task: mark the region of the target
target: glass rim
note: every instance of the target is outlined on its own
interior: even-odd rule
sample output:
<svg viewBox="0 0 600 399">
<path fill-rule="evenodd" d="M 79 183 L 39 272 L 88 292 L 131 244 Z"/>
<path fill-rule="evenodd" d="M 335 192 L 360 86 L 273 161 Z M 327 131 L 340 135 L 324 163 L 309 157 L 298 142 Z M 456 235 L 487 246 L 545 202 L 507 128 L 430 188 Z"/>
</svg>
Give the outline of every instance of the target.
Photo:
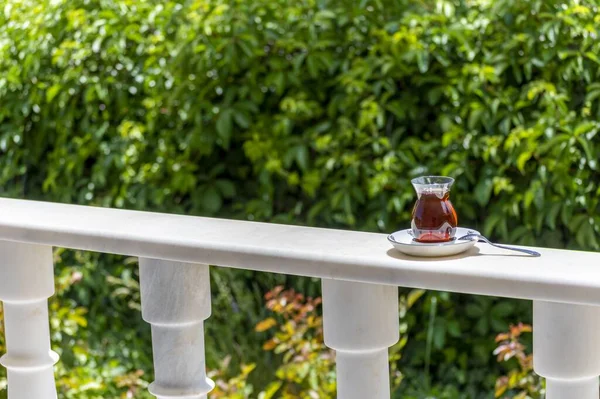
<svg viewBox="0 0 600 399">
<path fill-rule="evenodd" d="M 455 179 L 451 177 L 445 176 L 439 176 L 431 175 L 429 176 L 422 176 L 414 178 L 410 181 L 414 185 L 450 185 L 454 183 Z"/>
</svg>

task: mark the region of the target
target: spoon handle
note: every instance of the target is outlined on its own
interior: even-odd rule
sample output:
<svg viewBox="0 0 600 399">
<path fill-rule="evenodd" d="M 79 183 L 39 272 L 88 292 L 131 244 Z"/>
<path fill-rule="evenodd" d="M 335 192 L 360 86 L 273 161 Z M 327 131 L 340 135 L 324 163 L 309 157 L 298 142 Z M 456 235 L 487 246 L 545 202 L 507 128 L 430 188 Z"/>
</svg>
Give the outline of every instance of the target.
<svg viewBox="0 0 600 399">
<path fill-rule="evenodd" d="M 490 245 L 500 248 L 524 253 L 535 257 L 540 257 L 541 255 L 540 253 L 532 250 L 525 249 L 507 246 L 499 244 L 494 243 L 490 241 L 485 237 L 479 234 L 478 234 L 470 233 L 472 234 L 467 234 L 466 236 L 459 238 L 462 239 L 469 237 L 476 237 L 480 240 L 485 242 Z"/>
<path fill-rule="evenodd" d="M 493 243 L 488 242 L 488 244 L 489 244 L 496 247 L 508 250 L 516 251 L 528 254 L 529 255 L 536 257 L 540 257 L 541 255 L 540 253 L 535 251 L 526 249 L 511 247 Z"/>
</svg>

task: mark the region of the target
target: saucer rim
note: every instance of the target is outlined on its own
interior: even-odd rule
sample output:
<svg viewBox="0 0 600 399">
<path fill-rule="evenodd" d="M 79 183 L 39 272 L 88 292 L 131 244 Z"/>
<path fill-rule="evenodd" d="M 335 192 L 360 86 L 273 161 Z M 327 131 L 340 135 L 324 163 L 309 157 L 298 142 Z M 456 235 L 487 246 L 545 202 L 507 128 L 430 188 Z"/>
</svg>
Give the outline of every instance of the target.
<svg viewBox="0 0 600 399">
<path fill-rule="evenodd" d="M 396 241 L 393 236 L 396 234 L 404 233 L 409 234 L 408 232 L 412 229 L 404 229 L 388 234 L 387 239 L 390 243 L 405 246 L 435 247 L 455 245 L 460 245 L 463 243 L 460 243 L 455 239 L 445 242 L 435 243 L 425 243 L 419 242 L 414 240 L 409 243 L 405 243 Z M 469 231 L 475 234 L 480 234 L 478 230 L 462 227 L 457 227 L 457 229 L 464 229 Z M 478 241 L 478 237 L 472 237 L 467 240 L 462 240 L 464 244 L 470 243 L 474 241 Z"/>
</svg>

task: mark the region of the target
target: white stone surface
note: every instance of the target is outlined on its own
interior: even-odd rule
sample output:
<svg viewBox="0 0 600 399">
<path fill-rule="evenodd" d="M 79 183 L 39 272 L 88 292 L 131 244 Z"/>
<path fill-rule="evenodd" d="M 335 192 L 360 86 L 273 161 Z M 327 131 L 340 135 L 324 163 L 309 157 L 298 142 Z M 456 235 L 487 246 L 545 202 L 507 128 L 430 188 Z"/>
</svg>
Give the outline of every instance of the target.
<svg viewBox="0 0 600 399">
<path fill-rule="evenodd" d="M 50 338 L 47 300 L 54 292 L 54 284 L 52 248 L 47 246 L 0 241 L 0 298 L 3 302 L 5 334 L 7 353 L 0 358 L 0 362 L 8 371 L 8 399 L 56 399 L 57 395 L 55 386 L 53 365 L 57 362 L 59 356 L 50 349 Z"/>
<path fill-rule="evenodd" d="M 597 399 L 599 396 L 599 381 L 597 376 L 593 378 L 578 380 L 571 380 L 549 379 L 546 380 L 546 394 L 545 399 Z"/>
<path fill-rule="evenodd" d="M 598 399 L 599 394 L 600 356 L 600 341 L 597 336 L 600 329 L 600 307 L 595 306 L 564 304 L 538 301 L 534 301 L 533 310 L 533 341 L 534 369 L 536 373 L 546 378 L 546 399 Z"/>
<path fill-rule="evenodd" d="M 214 386 L 213 382 L 206 377 L 203 322 L 211 315 L 210 278 L 208 265 L 206 265 L 140 258 L 140 281 L 142 312 L 143 319 L 152 325 L 152 337 L 155 380 L 149 387 L 150 393 L 161 399 L 204 399 Z"/>
<path fill-rule="evenodd" d="M 169 261 L 154 259 L 140 258 L 140 287 L 142 299 L 142 316 L 144 320 L 155 325 L 175 325 L 201 322 L 209 318 L 211 314 L 210 280 L 209 269 L 208 265 Z"/>
<path fill-rule="evenodd" d="M 341 399 L 390 399 L 390 393 L 389 362 L 388 348 L 375 351 L 357 352 L 336 351 L 336 358 L 337 388 L 337 397 Z"/>
<path fill-rule="evenodd" d="M 326 279 L 322 279 L 324 338 L 325 344 L 336 351 L 337 377 L 337 397 L 345 399 L 390 399 L 388 348 L 396 343 L 399 337 L 398 288 L 392 286 L 360 283 Z"/>
<path fill-rule="evenodd" d="M 6 199 L 0 199 L 0 239 L 145 257 L 300 275 L 477 294 L 573 303 L 600 304 L 600 253 L 534 248 L 543 254 L 540 258 L 525 257 L 481 244 L 464 254 L 442 259 L 415 258 L 402 255 L 393 249 L 383 234 L 357 232 L 152 213 Z M 390 226 L 391 231 L 404 226 Z"/>
<path fill-rule="evenodd" d="M 7 302 L 28 302 L 33 300 L 46 299 L 53 295 L 55 290 L 54 282 L 52 248 L 44 245 L 37 245 L 0 241 L 0 300 Z"/>
</svg>

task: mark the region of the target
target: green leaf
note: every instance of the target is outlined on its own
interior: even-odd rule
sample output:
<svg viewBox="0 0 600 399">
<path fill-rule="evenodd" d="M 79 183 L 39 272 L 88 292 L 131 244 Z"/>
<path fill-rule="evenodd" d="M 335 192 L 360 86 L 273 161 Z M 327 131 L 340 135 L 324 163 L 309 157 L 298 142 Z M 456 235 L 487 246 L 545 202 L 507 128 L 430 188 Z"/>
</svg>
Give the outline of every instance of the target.
<svg viewBox="0 0 600 399">
<path fill-rule="evenodd" d="M 524 207 L 525 209 L 529 209 L 534 200 L 535 193 L 533 189 L 531 188 L 525 192 L 524 199 Z"/>
<path fill-rule="evenodd" d="M 433 333 L 433 343 L 435 348 L 439 350 L 444 348 L 446 341 L 446 325 L 443 319 L 437 319 L 435 325 Z"/>
<path fill-rule="evenodd" d="M 471 130 L 475 129 L 477 126 L 485 110 L 482 108 L 477 108 L 473 110 L 470 113 L 467 126 Z"/>
<path fill-rule="evenodd" d="M 320 11 L 316 13 L 315 17 L 321 19 L 335 19 L 338 17 L 337 16 L 334 12 L 330 10 L 324 9 L 325 10 L 320 10 Z"/>
<path fill-rule="evenodd" d="M 536 183 L 539 183 L 535 185 L 533 202 L 537 209 L 541 211 L 544 209 L 544 190 L 542 185 L 538 182 Z"/>
<path fill-rule="evenodd" d="M 423 296 L 426 292 L 426 290 L 418 289 L 413 289 L 408 293 L 407 298 L 407 307 L 410 308 L 415 304 L 417 300 Z"/>
<path fill-rule="evenodd" d="M 586 52 L 585 55 L 587 58 L 591 60 L 600 65 L 600 59 L 595 53 L 591 52 Z"/>
<path fill-rule="evenodd" d="M 224 198 L 230 198 L 234 197 L 236 192 L 235 185 L 232 181 L 220 179 L 215 182 L 215 184 Z"/>
<path fill-rule="evenodd" d="M 402 103 L 402 102 L 395 100 L 396 101 L 391 101 L 385 105 L 386 109 L 393 113 L 399 120 L 402 120 L 406 118 L 406 111 L 405 107 Z"/>
<path fill-rule="evenodd" d="M 572 232 L 577 232 L 584 223 L 588 217 L 587 215 L 583 214 L 578 214 L 571 218 L 571 219 L 568 223 L 569 230 Z"/>
<path fill-rule="evenodd" d="M 590 121 L 583 121 L 577 125 L 573 132 L 573 135 L 577 137 L 582 135 L 595 128 L 596 126 L 596 122 Z"/>
<path fill-rule="evenodd" d="M 488 320 L 490 319 L 486 318 L 483 318 L 483 317 L 479 319 L 475 325 L 475 330 L 480 336 L 484 336 L 488 335 L 490 326 Z"/>
<path fill-rule="evenodd" d="M 428 71 L 429 67 L 429 52 L 427 51 L 421 51 L 417 53 L 417 62 L 418 68 L 421 73 L 425 73 Z"/>
<path fill-rule="evenodd" d="M 496 332 L 505 331 L 507 328 L 509 323 L 505 321 L 494 316 L 490 318 L 490 324 L 493 330 L 498 331 Z"/>
<path fill-rule="evenodd" d="M 568 202 L 563 202 L 563 206 L 562 206 L 560 214 L 561 214 L 561 221 L 564 225 L 568 225 L 570 222 L 571 218 L 573 214 L 573 206 L 571 202 L 567 201 Z"/>
<path fill-rule="evenodd" d="M 523 81 L 523 75 L 518 64 L 513 62 L 512 66 L 512 70 L 517 83 L 521 84 Z"/>
<path fill-rule="evenodd" d="M 598 248 L 598 244 L 596 239 L 594 230 L 592 224 L 588 220 L 584 220 L 581 224 L 577 230 L 575 237 L 578 245 L 584 248 L 590 247 L 596 249 Z M 577 216 L 582 216 L 581 214 Z"/>
<path fill-rule="evenodd" d="M 282 386 L 283 385 L 283 381 L 276 381 L 269 383 L 269 384 L 264 391 L 259 394 L 258 399 L 271 399 L 275 397 L 275 395 Z"/>
<path fill-rule="evenodd" d="M 449 320 L 447 324 L 447 330 L 450 336 L 457 338 L 461 337 L 462 333 L 460 326 L 460 324 L 458 320 Z"/>
<path fill-rule="evenodd" d="M 509 236 L 511 242 L 520 243 L 520 241 L 522 237 L 531 235 L 532 233 L 528 227 L 526 226 L 518 226 L 516 229 L 512 230 Z"/>
<path fill-rule="evenodd" d="M 515 308 L 513 303 L 511 302 L 505 301 L 501 301 L 499 302 L 493 306 L 491 312 L 494 317 L 499 318 L 504 318 L 510 315 L 514 312 Z"/>
<path fill-rule="evenodd" d="M 263 320 L 256 324 L 255 329 L 255 331 L 260 332 L 264 332 L 268 330 L 277 325 L 277 321 L 274 318 L 270 317 L 268 318 Z"/>
<path fill-rule="evenodd" d="M 61 89 L 61 85 L 57 84 L 53 84 L 46 92 L 46 100 L 48 103 L 52 102 L 52 101 L 60 91 Z"/>
<path fill-rule="evenodd" d="M 233 117 L 235 121 L 241 128 L 246 129 L 250 126 L 250 119 L 246 113 L 238 111 L 234 111 L 233 113 Z"/>
<path fill-rule="evenodd" d="M 490 236 L 493 234 L 495 226 L 506 216 L 502 213 L 498 212 L 493 212 L 485 219 L 483 232 L 485 236 Z"/>
<path fill-rule="evenodd" d="M 493 180 L 490 178 L 482 178 L 476 186 L 474 191 L 475 199 L 480 206 L 484 206 L 488 204 L 490 199 L 493 187 Z"/>
<path fill-rule="evenodd" d="M 517 159 L 517 164 L 516 162 L 517 167 L 521 173 L 525 174 L 525 167 L 526 163 L 530 160 L 534 152 L 530 151 L 526 151 L 526 152 L 521 153 Z"/>
<path fill-rule="evenodd" d="M 483 308 L 478 305 L 473 303 L 468 303 L 465 309 L 467 315 L 471 318 L 477 318 L 481 317 L 484 313 L 484 312 Z"/>
<path fill-rule="evenodd" d="M 600 98 L 600 89 L 596 90 L 593 90 L 587 93 L 586 98 L 585 97 L 586 102 L 592 102 L 597 99 Z"/>
<path fill-rule="evenodd" d="M 583 149 L 585 154 L 588 165 L 593 165 L 593 161 L 597 160 L 594 156 L 590 147 L 590 144 L 586 138 L 582 137 L 577 137 L 577 141 Z M 592 167 L 593 170 L 596 167 Z"/>
<path fill-rule="evenodd" d="M 318 74 L 318 69 L 316 61 L 314 56 L 312 56 L 309 54 L 306 58 L 306 63 L 309 73 L 310 77 L 315 78 L 317 78 Z"/>
<path fill-rule="evenodd" d="M 308 150 L 306 146 L 300 146 L 296 147 L 295 155 L 296 161 L 301 170 L 306 170 L 308 167 L 309 157 Z"/>
<path fill-rule="evenodd" d="M 546 224 L 553 230 L 556 229 L 556 224 L 562 203 L 559 201 L 557 201 L 551 204 L 549 211 L 548 209 L 546 213 L 545 220 Z"/>
<path fill-rule="evenodd" d="M 204 209 L 210 213 L 215 213 L 220 210 L 222 205 L 222 201 L 221 196 L 215 187 L 209 187 L 201 194 L 202 198 L 201 202 Z"/>
<path fill-rule="evenodd" d="M 499 124 L 499 128 L 502 133 L 506 135 L 509 133 L 511 126 L 511 122 L 509 117 L 506 117 L 502 119 L 502 120 Z"/>
<path fill-rule="evenodd" d="M 216 125 L 217 132 L 222 141 L 222 147 L 227 148 L 229 147 L 231 136 L 232 136 L 233 126 L 232 116 L 233 114 L 232 110 L 228 109 L 222 111 L 219 116 L 217 120 Z"/>
</svg>

